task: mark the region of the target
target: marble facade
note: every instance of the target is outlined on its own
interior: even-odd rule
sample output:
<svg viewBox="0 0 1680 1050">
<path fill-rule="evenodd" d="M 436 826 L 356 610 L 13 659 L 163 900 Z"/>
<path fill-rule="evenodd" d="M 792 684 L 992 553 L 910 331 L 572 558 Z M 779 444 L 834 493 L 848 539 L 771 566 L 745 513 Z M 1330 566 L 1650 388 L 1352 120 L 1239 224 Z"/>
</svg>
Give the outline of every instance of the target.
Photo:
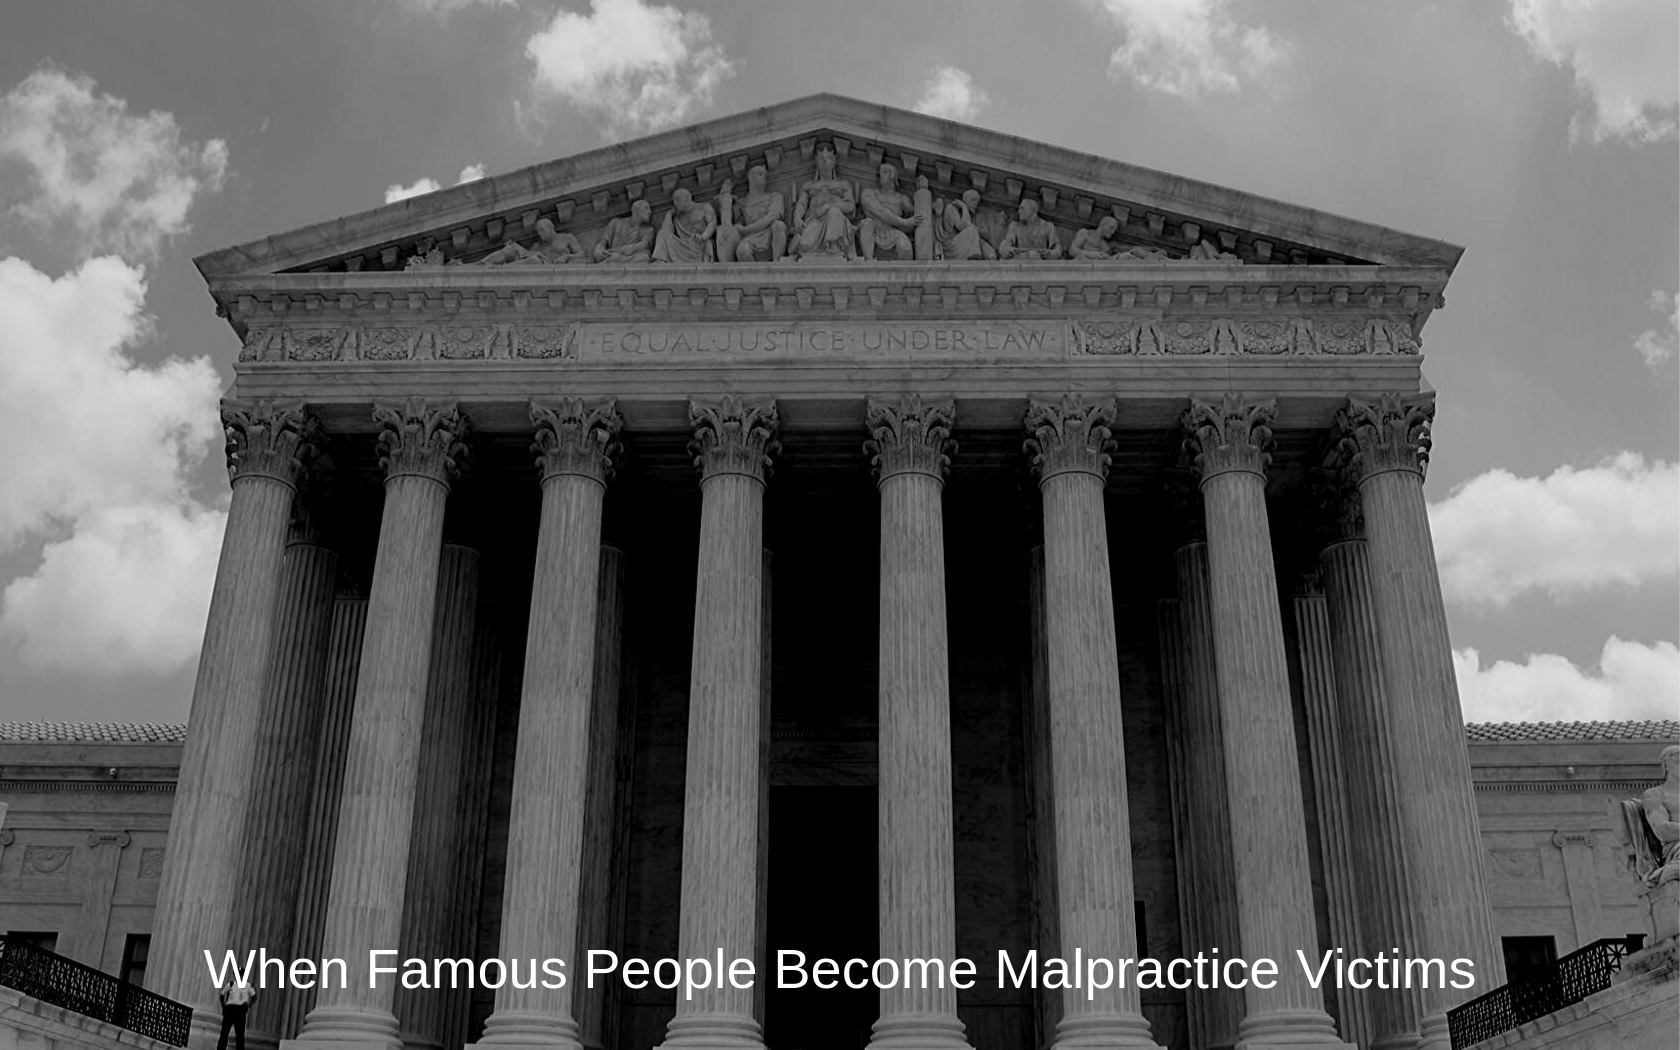
<svg viewBox="0 0 1680 1050">
<path fill-rule="evenodd" d="M 1485 988 L 1503 980 L 1422 492 L 1435 401 L 1422 377 L 1421 334 L 1461 253 L 1452 245 L 846 98 L 819 96 L 581 155 L 203 256 L 196 262 L 242 347 L 225 409 L 233 499 L 158 893 L 148 983 L 210 1016 L 202 947 L 353 958 L 381 946 L 407 954 L 539 958 L 600 946 L 638 957 L 757 957 L 783 946 L 818 955 L 1055 953 L 1107 957 L 1207 951 L 1279 958 L 1381 929 L 1405 956 L 1473 959 Z M 260 1002 L 255 1026 L 293 1050 L 512 1043 L 552 1046 L 1313 1046 L 1445 1046 L 1445 1011 L 1469 995 L 1433 990 L 1332 1002 L 1287 970 L 1275 988 L 1237 996 L 1005 991 L 796 999 L 757 987 L 672 996 L 570 988 L 424 999 L 364 985 Z M 672 209 L 699 228 L 727 178 L 791 201 L 785 258 L 759 258 L 751 231 L 721 252 L 673 232 Z M 966 194 L 1001 258 L 940 259 L 925 228 L 936 204 Z M 887 170 L 917 180 L 915 197 L 894 197 Z"/>
</svg>

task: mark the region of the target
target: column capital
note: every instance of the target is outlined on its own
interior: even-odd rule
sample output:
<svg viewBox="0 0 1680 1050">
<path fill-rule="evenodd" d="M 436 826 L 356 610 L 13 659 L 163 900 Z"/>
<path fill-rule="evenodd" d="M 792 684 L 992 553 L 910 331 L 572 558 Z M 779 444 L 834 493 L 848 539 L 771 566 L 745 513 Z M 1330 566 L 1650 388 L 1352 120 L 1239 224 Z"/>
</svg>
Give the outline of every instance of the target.
<svg viewBox="0 0 1680 1050">
<path fill-rule="evenodd" d="M 1183 417 L 1186 449 L 1190 451 L 1204 483 L 1213 477 L 1226 472 L 1246 472 L 1264 476 L 1270 457 L 1272 434 L 1270 426 L 1276 411 L 1275 398 L 1251 402 L 1242 395 L 1224 394 L 1217 403 L 1193 398 Z"/>
<path fill-rule="evenodd" d="M 236 482 L 247 477 L 266 477 L 296 488 L 309 461 L 314 455 L 318 424 L 306 411 L 303 400 L 236 399 L 224 398 L 219 406 L 226 439 L 226 457 L 230 479 Z"/>
<path fill-rule="evenodd" d="M 1042 484 L 1053 476 L 1064 473 L 1087 473 L 1105 481 L 1114 445 L 1110 429 L 1115 417 L 1114 399 L 1088 400 L 1065 394 L 1057 401 L 1031 400 L 1025 418 L 1025 426 L 1029 434 L 1024 447 L 1030 457 L 1030 465 Z"/>
<path fill-rule="evenodd" d="M 618 437 L 623 422 L 613 399 L 589 404 L 580 398 L 568 397 L 552 401 L 531 401 L 528 414 L 537 431 L 531 449 L 543 482 L 555 476 L 570 475 L 585 477 L 604 485 L 611 476 L 621 447 Z"/>
<path fill-rule="evenodd" d="M 1361 482 L 1376 474 L 1393 471 L 1408 471 L 1424 476 L 1432 443 L 1431 430 L 1435 407 L 1435 394 L 1428 392 L 1415 395 L 1383 394 L 1370 401 L 1350 396 L 1346 407 L 1338 412 L 1336 425 L 1339 436 L 1338 451 L 1357 481 Z"/>
<path fill-rule="evenodd" d="M 381 467 L 385 470 L 387 481 L 405 475 L 415 475 L 429 478 L 447 487 L 465 461 L 467 422 L 453 401 L 434 404 L 416 395 L 403 401 L 381 400 L 374 402 L 373 415 L 380 428 L 378 446 Z"/>
<path fill-rule="evenodd" d="M 131 837 L 127 831 L 94 831 L 89 833 L 87 841 L 90 848 L 98 848 L 104 846 L 116 846 L 119 850 L 127 847 L 131 841 Z"/>
<path fill-rule="evenodd" d="M 689 414 L 695 437 L 689 447 L 703 481 L 722 474 L 740 474 L 762 482 L 766 480 L 772 457 L 780 448 L 775 434 L 780 423 L 774 398 L 749 403 L 738 395 L 725 395 L 715 401 L 690 400 Z"/>
<path fill-rule="evenodd" d="M 954 400 L 923 402 L 919 395 L 907 395 L 897 399 L 869 398 L 866 411 L 866 424 L 873 437 L 863 445 L 880 482 L 901 473 L 923 474 L 942 481 L 956 446 L 948 437 L 954 423 Z"/>
</svg>

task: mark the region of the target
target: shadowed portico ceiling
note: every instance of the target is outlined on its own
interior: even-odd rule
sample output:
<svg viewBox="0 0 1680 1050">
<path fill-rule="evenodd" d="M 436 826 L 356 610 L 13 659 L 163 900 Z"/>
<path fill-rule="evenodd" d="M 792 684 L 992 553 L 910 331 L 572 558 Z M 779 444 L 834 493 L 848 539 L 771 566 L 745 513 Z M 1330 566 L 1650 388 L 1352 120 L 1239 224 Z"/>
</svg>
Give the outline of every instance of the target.
<svg viewBox="0 0 1680 1050">
<path fill-rule="evenodd" d="M 402 271 L 424 242 L 434 242 L 448 259 L 472 262 L 511 237 L 528 242 L 544 216 L 589 245 L 609 220 L 626 214 L 636 199 L 647 199 L 657 217 L 669 210 L 673 191 L 686 186 L 698 200 L 711 201 L 727 178 L 743 193 L 747 168 L 760 163 L 768 169 L 771 189 L 785 193 L 790 211 L 800 183 L 811 178 L 816 143 L 833 143 L 839 175 L 866 187 L 883 160 L 896 164 L 906 193 L 924 175 L 935 198 L 953 198 L 971 187 L 980 190 L 987 222 L 1006 221 L 1024 197 L 1033 197 L 1064 239 L 1110 215 L 1121 221 L 1116 240 L 1125 245 L 1154 247 L 1179 258 L 1203 240 L 1249 265 L 1380 266 L 1436 271 L 1444 283 L 1463 251 L 1454 245 L 1202 182 L 895 108 L 824 94 L 741 113 L 536 165 L 203 255 L 195 261 L 214 291 L 226 279 L 272 274 Z"/>
</svg>

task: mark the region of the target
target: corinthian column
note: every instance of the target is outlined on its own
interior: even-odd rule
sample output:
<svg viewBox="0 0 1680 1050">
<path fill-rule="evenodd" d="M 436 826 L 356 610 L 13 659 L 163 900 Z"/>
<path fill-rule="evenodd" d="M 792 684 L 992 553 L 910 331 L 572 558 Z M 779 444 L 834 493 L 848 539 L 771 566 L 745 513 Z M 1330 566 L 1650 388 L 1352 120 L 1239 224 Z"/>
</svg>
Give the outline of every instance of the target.
<svg viewBox="0 0 1680 1050">
<path fill-rule="evenodd" d="M 774 401 L 747 403 L 735 395 L 714 403 L 690 402 L 696 460 L 701 473 L 702 502 L 688 725 L 678 956 L 685 958 L 752 958 L 755 948 L 761 741 L 764 731 L 761 698 L 763 491 L 778 420 Z M 722 985 L 696 991 L 692 999 L 679 998 L 667 1032 L 666 1047 L 763 1047 L 761 1029 L 754 1015 L 753 988 L 737 989 L 726 979 Z"/>
<path fill-rule="evenodd" d="M 1403 848 L 1400 787 L 1393 711 L 1384 680 L 1359 491 L 1343 477 L 1327 507 L 1331 535 L 1320 556 L 1332 660 L 1354 886 L 1364 955 L 1397 951 L 1406 958 L 1424 956 L 1416 932 L 1417 910 L 1409 898 L 1411 860 Z M 1368 1005 L 1373 1050 L 1408 1050 L 1415 1045 L 1422 1018 L 1420 988 L 1372 988 L 1362 993 Z"/>
<path fill-rule="evenodd" d="M 1244 993 L 1245 1015 L 1238 1028 L 1239 1042 L 1247 1047 L 1338 1045 L 1333 1023 L 1296 962 L 1296 950 L 1313 953 L 1318 944 L 1286 656 L 1265 499 L 1265 474 L 1274 402 L 1250 403 L 1229 395 L 1217 404 L 1193 401 L 1183 421 L 1201 478 L 1208 542 L 1209 584 L 1233 855 L 1239 937 L 1245 959 L 1275 959 L 1280 972 L 1271 989 L 1250 982 Z"/>
<path fill-rule="evenodd" d="M 621 422 L 613 402 L 592 406 L 570 397 L 553 404 L 531 403 L 530 416 L 537 429 L 534 447 L 542 480 L 542 501 L 524 670 L 510 816 L 500 955 L 509 959 L 543 959 L 577 944 L 580 871 L 588 780 L 591 700 L 595 669 L 602 508 Z M 577 1049 L 581 1045 L 572 1011 L 572 990 L 580 978 L 582 960 L 574 959 L 567 985 L 560 988 L 502 986 L 479 1045 L 518 1044 Z"/>
<path fill-rule="evenodd" d="M 1113 402 L 1082 402 L 1066 396 L 1059 403 L 1031 402 L 1026 417 L 1027 447 L 1043 498 L 1048 705 L 1050 722 L 1060 956 L 1072 960 L 1077 950 L 1086 959 L 1135 958 L 1134 899 L 1116 635 L 1103 499 L 1112 440 Z M 1055 1031 L 1055 1047 L 1154 1047 L 1134 980 L 1122 987 L 1063 990 L 1063 1010 Z"/>
<path fill-rule="evenodd" d="M 291 507 L 312 423 L 300 402 L 222 401 L 232 495 L 194 692 L 153 926 L 152 984 L 161 994 L 194 1006 L 194 1046 L 214 1041 L 218 1033 L 217 992 L 204 965 L 204 950 L 217 955 L 229 948 L 230 916 L 243 895 L 239 880 L 266 670 L 272 649 L 280 574 Z"/>
<path fill-rule="evenodd" d="M 1385 395 L 1373 403 L 1353 398 L 1337 419 L 1350 469 L 1358 481 L 1364 513 L 1376 626 L 1395 739 L 1404 851 L 1415 893 L 1412 902 L 1425 957 L 1447 960 L 1467 959 L 1475 963 L 1476 985 L 1471 989 L 1431 988 L 1423 990 L 1422 1047 L 1448 1047 L 1446 1010 L 1504 982 L 1502 960 L 1493 931 L 1482 868 L 1482 852 L 1447 626 L 1422 489 L 1434 408 L 1433 394 L 1409 396 Z"/>
<path fill-rule="evenodd" d="M 917 396 L 894 402 L 869 402 L 867 420 L 881 498 L 879 613 L 879 847 L 880 953 L 883 958 L 955 958 L 950 708 L 941 493 L 954 410 L 953 402 L 923 404 Z M 872 1046 L 967 1048 L 963 1024 L 957 1018 L 954 987 L 897 987 L 880 990 L 880 1015 L 873 1027 Z"/>
<path fill-rule="evenodd" d="M 324 985 L 295 1043 L 333 1042 L 343 1046 L 394 1048 L 401 1044 L 392 1008 L 395 984 L 389 980 L 373 982 L 359 969 L 372 949 L 396 949 L 400 935 L 434 617 L 445 507 L 465 425 L 453 403 L 433 407 L 419 397 L 403 402 L 375 402 L 374 418 L 381 428 L 378 444 L 386 476 L 385 498 L 346 758 L 322 955 L 353 960 L 349 986 Z"/>
</svg>

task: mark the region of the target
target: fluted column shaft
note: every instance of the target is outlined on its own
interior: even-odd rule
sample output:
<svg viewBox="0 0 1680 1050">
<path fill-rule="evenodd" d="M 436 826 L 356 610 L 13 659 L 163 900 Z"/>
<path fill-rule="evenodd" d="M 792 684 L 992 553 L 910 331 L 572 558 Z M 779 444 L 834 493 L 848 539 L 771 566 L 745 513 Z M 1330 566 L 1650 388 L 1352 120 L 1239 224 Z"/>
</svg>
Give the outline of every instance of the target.
<svg viewBox="0 0 1680 1050">
<path fill-rule="evenodd" d="M 759 808 L 762 719 L 761 688 L 763 525 L 764 481 L 777 420 L 774 403 L 747 404 L 732 396 L 716 404 L 691 403 L 702 500 L 688 723 L 678 955 L 683 958 L 752 958 L 756 940 Z M 761 1027 L 754 1016 L 754 992 L 726 981 L 677 1000 L 665 1046 L 762 1047 Z"/>
<path fill-rule="evenodd" d="M 1178 656 L 1180 711 L 1175 719 L 1184 761 L 1189 871 L 1179 881 L 1188 885 L 1195 938 L 1185 949 L 1228 958 L 1240 956 L 1224 753 L 1226 744 L 1220 710 L 1207 543 L 1200 541 L 1184 544 L 1174 554 L 1179 599 L 1177 613 L 1181 638 Z M 1205 1046 L 1210 1050 L 1234 1046 L 1243 1010 L 1242 996 L 1237 990 L 1224 987 L 1195 990 L 1196 1012 Z"/>
<path fill-rule="evenodd" d="M 1399 951 L 1404 957 L 1423 957 L 1416 931 L 1417 911 L 1410 898 L 1410 858 L 1404 850 L 1393 714 L 1382 676 L 1380 649 L 1365 540 L 1352 538 L 1331 543 L 1320 554 L 1330 635 L 1340 727 L 1349 832 L 1364 954 Z M 1373 988 L 1366 991 L 1374 1050 L 1404 1050 L 1415 1045 L 1422 1018 L 1421 988 Z"/>
<path fill-rule="evenodd" d="M 1432 394 L 1403 398 L 1389 394 L 1372 403 L 1351 398 L 1339 424 L 1361 494 L 1384 679 L 1395 717 L 1404 828 L 1419 931 L 1428 958 L 1473 960 L 1477 980 L 1473 989 L 1425 988 L 1421 1045 L 1431 1049 L 1450 1045 L 1445 1011 L 1504 982 L 1503 961 L 1495 938 L 1483 874 L 1482 851 L 1446 618 L 1422 488 L 1434 407 Z"/>
<path fill-rule="evenodd" d="M 879 607 L 879 939 L 881 957 L 955 959 L 955 924 L 949 667 L 941 493 L 954 409 L 950 402 L 923 404 L 918 397 L 871 403 L 867 412 L 881 500 Z M 934 986 L 880 989 L 880 1015 L 873 1027 L 871 1045 L 967 1048 L 963 1025 L 957 1018 L 955 988 Z"/>
<path fill-rule="evenodd" d="M 510 817 L 500 951 L 505 959 L 543 959 L 577 944 L 580 868 L 588 777 L 592 689 L 594 680 L 601 524 L 605 491 L 619 420 L 613 405 L 589 406 L 576 398 L 531 406 L 542 485 L 542 502 L 527 641 Z M 582 960 L 574 960 L 565 987 L 500 988 L 480 1043 L 579 1047 L 578 1032 L 571 1010 L 573 987 L 581 980 Z"/>
<path fill-rule="evenodd" d="M 313 759 L 313 786 L 308 806 L 299 891 L 292 945 L 297 957 L 320 959 L 345 761 L 368 604 L 366 597 L 340 596 L 333 603 L 322 692 L 321 713 Z M 285 1000 L 280 1032 L 283 1037 L 294 1036 L 318 995 L 315 988 L 293 988 Z"/>
<path fill-rule="evenodd" d="M 452 957 L 449 923 L 455 905 L 455 872 L 449 860 L 460 846 L 462 830 L 457 800 L 465 788 L 465 741 L 479 697 L 472 679 L 480 553 L 464 544 L 446 542 L 441 550 L 419 768 L 408 857 L 400 947 L 402 958 L 416 957 L 426 959 Z M 396 988 L 394 1011 L 406 1050 L 441 1047 L 443 1006 L 456 989 L 410 989 Z"/>
<path fill-rule="evenodd" d="M 381 424 L 380 447 L 386 472 L 385 497 L 344 773 L 332 875 L 322 947 L 323 955 L 350 960 L 351 978 L 346 987 L 323 986 L 297 1040 L 395 1048 L 400 1043 L 393 1009 L 394 981 L 370 982 L 363 968 L 371 950 L 396 948 L 400 936 L 433 628 L 443 523 L 461 420 L 453 405 L 430 408 L 418 397 L 400 405 L 376 403 L 375 420 Z"/>
<path fill-rule="evenodd" d="M 1057 404 L 1034 402 L 1027 413 L 1028 448 L 1040 480 L 1044 521 L 1045 601 L 1057 868 L 1060 954 L 1071 960 L 1077 949 L 1087 959 L 1135 958 L 1134 899 L 1116 635 L 1103 499 L 1111 441 L 1112 403 L 1089 403 L 1067 398 Z M 1134 981 L 1123 987 L 1064 989 L 1062 1015 L 1056 1025 L 1055 1047 L 1154 1046 Z"/>
<path fill-rule="evenodd" d="M 1265 499 L 1265 467 L 1273 405 L 1227 397 L 1222 403 L 1193 402 L 1184 422 L 1201 476 L 1208 544 L 1209 578 L 1221 717 L 1226 734 L 1225 761 L 1240 940 L 1244 959 L 1272 958 L 1280 971 L 1271 989 L 1249 982 L 1244 991 L 1245 1015 L 1239 1027 L 1240 1045 L 1291 1047 L 1337 1043 L 1333 1023 L 1323 1008 L 1322 994 L 1311 987 L 1295 960 L 1295 952 L 1317 947 L 1302 793 L 1299 781 L 1287 662 Z"/>
<path fill-rule="evenodd" d="M 619 808 L 618 777 L 620 762 L 620 700 L 623 677 L 623 628 L 625 608 L 625 552 L 609 545 L 601 545 L 595 637 L 595 659 L 590 721 L 589 769 L 582 853 L 579 926 L 575 958 L 583 959 L 587 950 L 594 948 L 618 949 L 613 942 L 613 856 Z M 593 989 L 577 987 L 573 1004 L 580 1040 L 587 1050 L 599 1050 L 604 1044 L 608 985 L 602 983 Z"/>
<path fill-rule="evenodd" d="M 1328 909 L 1330 946 L 1344 948 L 1351 954 L 1365 954 L 1366 941 L 1360 916 L 1354 854 L 1351 838 L 1347 772 L 1343 759 L 1340 701 L 1335 684 L 1332 636 L 1325 596 L 1311 580 L 1294 597 L 1298 653 L 1319 832 L 1322 866 Z M 1345 985 L 1335 990 L 1342 1037 L 1360 1046 L 1368 1046 L 1372 1036 L 1367 990 Z"/>
<path fill-rule="evenodd" d="M 267 677 L 246 834 L 246 847 L 240 885 L 246 888 L 234 921 L 234 944 L 266 949 L 270 955 L 290 959 L 294 953 L 294 926 L 304 850 L 298 847 L 307 833 L 308 801 L 312 779 L 338 558 L 306 520 L 296 522 L 282 562 L 275 636 Z M 272 988 L 258 999 L 249 1022 L 254 1032 L 276 1038 L 294 988 Z"/>
<path fill-rule="evenodd" d="M 300 467 L 299 450 L 309 426 L 301 403 L 223 401 L 222 418 L 228 437 L 232 494 L 196 681 L 153 925 L 154 935 L 149 971 L 151 985 L 163 995 L 194 1006 L 193 1045 L 212 1043 L 218 1033 L 217 991 L 205 966 L 204 951 L 217 955 L 230 948 L 230 922 L 236 902 L 244 896 L 239 881 L 266 670 L 269 662 L 288 522 Z"/>
</svg>

